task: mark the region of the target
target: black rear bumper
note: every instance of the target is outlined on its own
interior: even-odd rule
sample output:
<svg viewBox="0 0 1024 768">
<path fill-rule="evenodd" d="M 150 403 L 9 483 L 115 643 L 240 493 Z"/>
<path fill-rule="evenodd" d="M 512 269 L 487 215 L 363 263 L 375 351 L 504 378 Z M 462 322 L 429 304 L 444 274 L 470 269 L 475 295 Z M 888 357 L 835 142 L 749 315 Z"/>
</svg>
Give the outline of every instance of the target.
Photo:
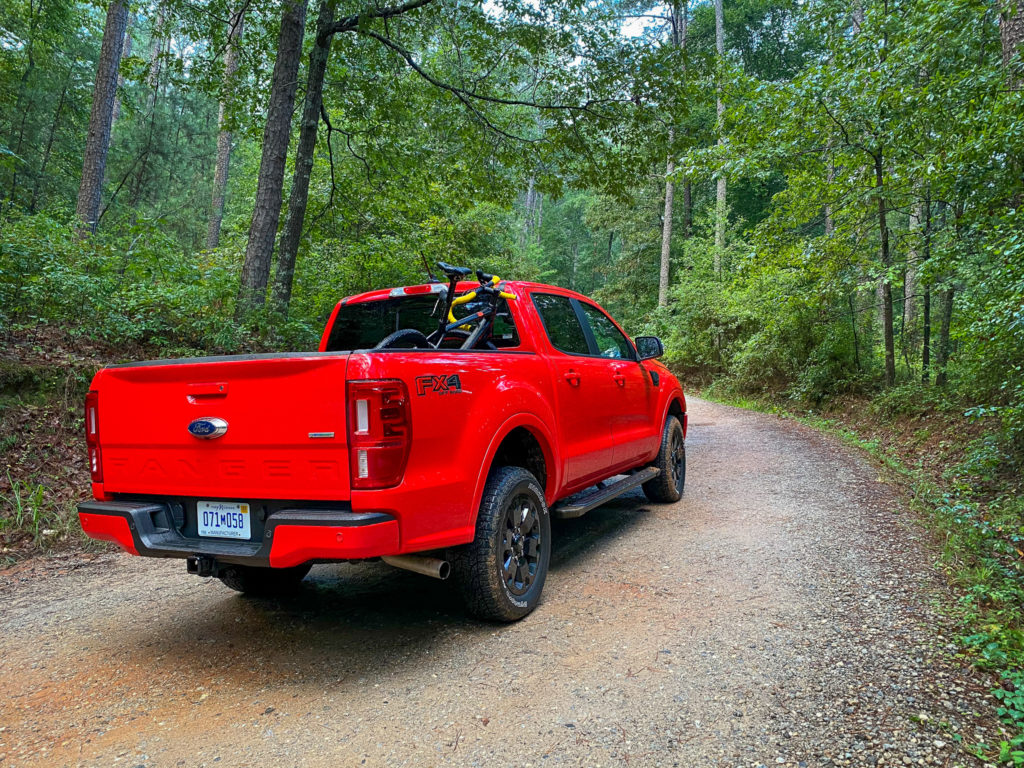
<svg viewBox="0 0 1024 768">
<path fill-rule="evenodd" d="M 195 501 L 137 500 L 116 500 L 112 501 L 89 501 L 78 504 L 79 516 L 100 515 L 125 519 L 137 553 L 142 556 L 180 558 L 209 558 L 217 562 L 269 567 L 275 532 L 283 526 L 302 526 L 359 527 L 391 522 L 396 519 L 385 513 L 354 513 L 348 503 L 336 503 L 329 506 L 301 506 L 304 502 L 285 502 L 279 501 L 253 504 L 259 511 L 253 522 L 251 539 L 245 541 L 199 537 L 196 532 Z"/>
</svg>

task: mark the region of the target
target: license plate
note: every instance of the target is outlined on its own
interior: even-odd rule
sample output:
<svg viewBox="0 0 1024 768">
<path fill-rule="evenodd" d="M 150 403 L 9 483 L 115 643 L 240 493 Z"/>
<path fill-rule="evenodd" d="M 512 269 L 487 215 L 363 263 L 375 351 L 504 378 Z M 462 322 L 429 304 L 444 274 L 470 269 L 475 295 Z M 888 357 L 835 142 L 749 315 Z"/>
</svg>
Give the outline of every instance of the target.
<svg viewBox="0 0 1024 768">
<path fill-rule="evenodd" d="M 197 505 L 198 532 L 201 537 L 211 537 L 241 539 L 249 539 L 251 531 L 250 522 L 250 504 L 223 502 L 199 501 Z"/>
</svg>

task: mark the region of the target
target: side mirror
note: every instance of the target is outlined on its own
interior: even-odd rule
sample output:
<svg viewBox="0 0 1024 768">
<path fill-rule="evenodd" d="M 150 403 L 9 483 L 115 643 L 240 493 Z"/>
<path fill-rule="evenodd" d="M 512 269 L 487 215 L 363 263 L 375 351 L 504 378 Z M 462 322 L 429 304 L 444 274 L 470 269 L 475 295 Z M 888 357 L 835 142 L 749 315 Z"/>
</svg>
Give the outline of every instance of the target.
<svg viewBox="0 0 1024 768">
<path fill-rule="evenodd" d="M 655 336 L 640 336 L 635 338 L 635 342 L 640 361 L 658 358 L 664 355 L 664 345 L 660 338 Z"/>
</svg>

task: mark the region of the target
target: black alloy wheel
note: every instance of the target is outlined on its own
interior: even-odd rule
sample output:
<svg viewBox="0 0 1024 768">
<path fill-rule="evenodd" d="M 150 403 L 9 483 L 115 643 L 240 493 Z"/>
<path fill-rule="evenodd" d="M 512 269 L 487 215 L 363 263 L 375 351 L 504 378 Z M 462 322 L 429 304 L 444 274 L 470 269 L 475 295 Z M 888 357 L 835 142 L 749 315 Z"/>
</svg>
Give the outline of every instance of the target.
<svg viewBox="0 0 1024 768">
<path fill-rule="evenodd" d="M 539 603 L 546 577 L 551 553 L 551 523 L 543 489 L 535 476 L 524 467 L 502 466 L 492 470 L 486 483 L 476 523 L 476 535 L 472 542 L 451 551 L 453 581 L 461 592 L 469 612 L 485 620 L 506 622 L 518 620 L 529 614 Z"/>
<path fill-rule="evenodd" d="M 643 484 L 643 490 L 649 501 L 661 503 L 673 503 L 680 499 L 684 490 L 686 469 L 685 440 L 681 423 L 675 415 L 669 415 L 665 421 L 659 453 L 651 465 L 660 470 L 658 476 Z"/>
<path fill-rule="evenodd" d="M 525 494 L 520 494 L 512 499 L 506 510 L 503 549 L 501 557 L 501 568 L 502 578 L 508 590 L 514 595 L 521 596 L 528 592 L 536 577 L 540 564 L 542 549 L 545 543 L 542 539 L 540 520 L 540 513 L 534 498 Z"/>
<path fill-rule="evenodd" d="M 670 463 L 671 479 L 672 483 L 678 493 L 682 494 L 685 477 L 685 448 L 684 441 L 681 430 L 672 432 L 671 443 Z"/>
</svg>

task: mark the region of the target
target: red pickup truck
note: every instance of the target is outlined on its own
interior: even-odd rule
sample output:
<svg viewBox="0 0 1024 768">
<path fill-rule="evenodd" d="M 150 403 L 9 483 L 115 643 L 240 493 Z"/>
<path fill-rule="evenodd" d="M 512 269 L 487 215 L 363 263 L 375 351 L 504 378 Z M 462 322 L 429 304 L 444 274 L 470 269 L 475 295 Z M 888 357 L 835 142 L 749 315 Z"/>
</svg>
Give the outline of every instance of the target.
<svg viewBox="0 0 1024 768">
<path fill-rule="evenodd" d="M 250 593 L 280 592 L 301 582 L 313 563 L 375 559 L 439 578 L 453 577 L 473 614 L 507 622 L 525 616 L 538 604 L 551 552 L 550 516 L 575 517 L 639 485 L 653 502 L 673 502 L 682 495 L 685 475 L 686 402 L 678 380 L 656 359 L 664 350 L 657 337 L 638 337 L 635 344 L 597 304 L 572 291 L 537 283 L 499 281 L 478 271 L 478 281 L 467 280 L 468 270 L 443 265 L 449 281 L 368 292 L 339 301 L 328 321 L 317 352 L 176 359 L 109 366 L 96 373 L 86 400 L 85 419 L 94 500 L 78 505 L 81 527 L 91 538 L 112 541 L 131 554 L 187 559 L 189 573 L 219 578 L 231 588 Z"/>
</svg>

